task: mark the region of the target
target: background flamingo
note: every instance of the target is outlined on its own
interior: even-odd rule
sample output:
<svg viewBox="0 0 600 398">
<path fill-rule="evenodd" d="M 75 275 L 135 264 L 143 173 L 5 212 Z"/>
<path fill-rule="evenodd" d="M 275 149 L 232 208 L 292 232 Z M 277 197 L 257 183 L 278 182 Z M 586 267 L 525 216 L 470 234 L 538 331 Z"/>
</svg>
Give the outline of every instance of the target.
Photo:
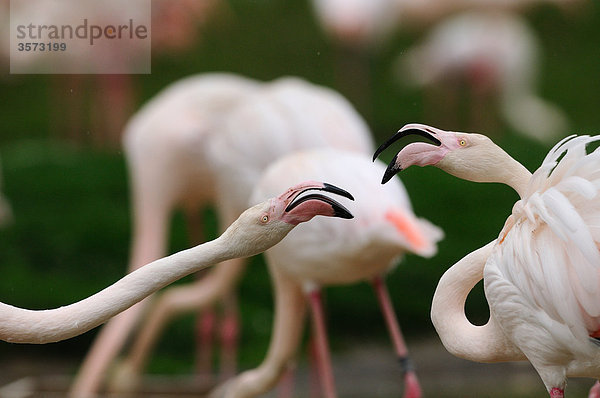
<svg viewBox="0 0 600 398">
<path fill-rule="evenodd" d="M 303 228 L 288 236 L 288 243 L 266 253 L 275 291 L 275 317 L 271 342 L 266 358 L 258 368 L 244 372 L 235 378 L 226 382 L 211 393 L 211 397 L 252 397 L 265 393 L 274 385 L 291 361 L 300 342 L 304 320 L 306 301 L 310 302 L 317 359 L 317 371 L 322 380 L 322 397 L 336 397 L 320 296 L 321 286 L 349 284 L 367 280 L 372 282 L 394 345 L 394 350 L 403 367 L 406 397 L 417 397 L 422 394 L 383 280 L 385 275 L 406 252 L 428 257 L 437 251 L 436 244 L 443 232 L 425 220 L 417 218 L 412 211 L 407 193 L 399 180 L 383 188 L 373 179 L 385 169 L 382 164 L 373 165 L 365 154 L 329 149 L 318 149 L 292 154 L 277 161 L 266 170 L 252 197 L 253 202 L 266 197 L 290 180 L 312 176 L 321 176 L 352 186 L 356 202 L 351 205 L 355 220 L 347 225 L 318 223 L 312 228 Z"/>
<path fill-rule="evenodd" d="M 489 362 L 528 359 L 542 379 L 551 397 L 563 397 L 567 377 L 600 377 L 600 349 L 596 339 L 600 325 L 600 285 L 596 276 L 600 260 L 598 229 L 596 223 L 600 208 L 597 198 L 600 176 L 598 169 L 600 150 L 587 153 L 586 146 L 600 139 L 596 136 L 567 137 L 554 146 L 533 175 L 485 136 L 455 132 L 448 132 L 423 125 L 414 124 L 406 126 L 380 148 L 381 151 L 394 140 L 410 134 L 422 135 L 439 145 L 423 143 L 410 144 L 398 153 L 387 169 L 384 180 L 394 173 L 411 165 L 434 165 L 458 177 L 478 182 L 500 182 L 510 185 L 519 193 L 520 197 L 497 240 L 470 254 L 449 270 L 440 281 L 432 305 L 432 320 L 444 344 L 451 353 L 472 360 Z M 464 303 L 469 292 L 482 277 L 490 310 L 490 319 L 484 327 L 473 327 L 464 315 Z"/>
<path fill-rule="evenodd" d="M 234 219 L 245 206 L 254 184 L 271 161 L 286 153 L 303 148 L 333 146 L 366 153 L 372 150 L 372 142 L 366 124 L 345 99 L 331 90 L 311 84 L 296 78 L 282 78 L 258 88 L 247 89 L 248 83 L 236 84 L 235 78 L 228 78 L 231 89 L 216 83 L 209 85 L 216 93 L 203 97 L 214 105 L 210 106 L 188 99 L 195 91 L 186 80 L 168 91 L 165 96 L 170 101 L 158 100 L 148 105 L 143 114 L 133 120 L 127 142 L 133 171 L 134 196 L 147 197 L 145 206 L 138 198 L 135 206 L 144 209 L 136 235 L 143 236 L 151 232 L 153 238 L 140 238 L 134 246 L 134 253 L 159 254 L 146 247 L 152 241 L 155 248 L 164 247 L 165 222 L 157 218 L 155 214 L 167 214 L 170 199 L 155 191 L 174 184 L 172 196 L 177 192 L 190 192 L 197 196 L 186 195 L 187 207 L 197 211 L 198 204 L 192 199 L 216 197 L 217 210 L 222 224 Z M 235 286 L 243 270 L 244 260 L 234 259 L 217 268 L 195 284 L 171 289 L 165 293 L 149 312 L 149 318 L 134 343 L 131 355 L 118 369 L 110 389 L 121 391 L 134 388 L 149 351 L 166 321 L 179 313 L 193 309 L 208 309 L 230 293 Z M 98 380 L 133 324 L 133 316 L 126 327 L 124 320 L 119 332 L 112 332 L 95 344 L 95 352 L 89 358 L 101 358 L 102 366 L 94 365 L 95 361 L 88 360 L 71 392 L 75 397 L 92 391 L 99 386 L 90 380 Z M 180 139 L 171 144 L 173 109 L 185 102 L 195 111 L 182 115 Z M 238 334 L 235 307 L 229 306 L 229 313 L 223 322 L 226 339 L 232 340 Z M 165 162 L 157 162 L 155 170 L 144 166 L 160 152 Z M 198 162 L 198 165 L 184 165 L 183 161 Z M 149 226 L 145 223 L 159 223 L 163 227 Z M 164 203 L 153 204 L 149 202 L 159 199 Z M 142 264 L 145 259 L 139 259 L 135 264 Z M 109 352 L 105 344 L 115 348 Z M 173 175 L 178 175 L 180 180 L 173 179 Z M 157 245 L 158 239 L 162 239 L 161 246 Z M 213 116 L 211 109 L 218 111 Z"/>
<path fill-rule="evenodd" d="M 454 125 L 466 125 L 468 129 L 494 128 L 496 115 L 500 115 L 506 124 L 517 131 L 540 141 L 553 142 L 567 129 L 567 118 L 559 108 L 540 98 L 537 92 L 537 79 L 540 69 L 540 48 L 536 35 L 523 19 L 516 14 L 496 11 L 471 11 L 447 18 L 435 27 L 421 42 L 399 57 L 399 75 L 405 83 L 425 88 L 429 91 L 429 111 L 442 116 L 444 123 Z M 460 96 L 461 90 L 468 93 L 468 106 L 464 120 L 460 120 L 461 101 Z"/>
<path fill-rule="evenodd" d="M 211 241 L 155 261 L 129 274 L 100 292 L 72 305 L 50 310 L 28 310 L 1 303 L 0 308 L 3 320 L 0 330 L 0 339 L 8 342 L 42 344 L 67 339 L 88 331 L 156 291 L 182 277 L 235 256 L 243 257 L 255 255 L 278 243 L 282 239 L 298 224 L 308 221 L 318 215 L 331 217 L 352 218 L 351 214 L 338 202 L 320 193 L 301 196 L 306 191 L 317 190 L 334 193 L 349 198 L 353 198 L 349 193 L 333 185 L 314 181 L 306 181 L 290 188 L 278 196 L 257 204 L 244 212 L 222 235 Z"/>
</svg>

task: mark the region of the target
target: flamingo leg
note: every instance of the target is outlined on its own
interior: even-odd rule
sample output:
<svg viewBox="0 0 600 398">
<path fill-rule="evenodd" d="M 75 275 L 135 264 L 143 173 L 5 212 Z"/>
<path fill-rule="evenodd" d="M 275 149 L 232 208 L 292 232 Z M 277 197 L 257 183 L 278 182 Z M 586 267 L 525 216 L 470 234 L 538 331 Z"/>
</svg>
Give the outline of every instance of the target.
<svg viewBox="0 0 600 398">
<path fill-rule="evenodd" d="M 222 379 L 227 379 L 235 375 L 237 367 L 237 345 L 240 329 L 239 315 L 237 298 L 233 291 L 229 291 L 227 295 L 223 299 L 224 313 L 221 325 L 221 365 L 220 367 Z"/>
<path fill-rule="evenodd" d="M 313 289 L 308 294 L 313 320 L 313 338 L 315 346 L 317 361 L 317 367 L 320 377 L 323 396 L 327 398 L 333 398 L 337 397 L 332 369 L 330 353 L 327 336 L 324 317 L 321 292 L 319 289 Z"/>
<path fill-rule="evenodd" d="M 212 372 L 213 338 L 217 321 L 214 307 L 208 307 L 203 311 L 199 311 L 197 318 L 195 327 L 196 331 L 195 337 L 196 341 L 196 373 L 209 376 Z M 185 211 L 186 229 L 190 244 L 196 245 L 206 241 L 203 229 L 203 218 L 195 203 L 188 203 L 185 207 Z M 197 278 L 202 278 L 206 276 L 206 272 L 201 272 L 196 275 Z"/>
<path fill-rule="evenodd" d="M 253 397 L 260 396 L 270 390 L 279 380 L 290 364 L 294 357 L 302 335 L 306 305 L 306 299 L 299 284 L 272 264 L 269 264 L 270 274 L 274 285 L 275 315 L 269 349 L 262 363 L 257 368 L 243 372 L 235 377 L 224 382 L 209 393 L 209 398 L 238 397 Z"/>
<path fill-rule="evenodd" d="M 290 364 L 285 370 L 282 375 L 279 382 L 277 392 L 277 398 L 290 398 L 294 396 L 295 369 L 295 366 Z"/>
<path fill-rule="evenodd" d="M 598 381 L 596 381 L 592 387 L 589 392 L 588 398 L 600 398 L 600 382 Z"/>
<path fill-rule="evenodd" d="M 407 347 L 401 332 L 400 328 L 385 282 L 381 276 L 373 279 L 372 283 L 382 310 L 383 315 L 391 337 L 393 345 L 401 365 L 404 376 L 405 387 L 404 398 L 419 398 L 423 394 L 417 377 L 409 356 Z"/>
<path fill-rule="evenodd" d="M 216 314 L 214 308 L 211 307 L 199 314 L 196 324 L 196 338 L 197 342 L 196 347 L 196 372 L 199 374 L 203 374 L 210 375 L 212 372 L 212 352 L 213 336 L 216 324 Z"/>
</svg>

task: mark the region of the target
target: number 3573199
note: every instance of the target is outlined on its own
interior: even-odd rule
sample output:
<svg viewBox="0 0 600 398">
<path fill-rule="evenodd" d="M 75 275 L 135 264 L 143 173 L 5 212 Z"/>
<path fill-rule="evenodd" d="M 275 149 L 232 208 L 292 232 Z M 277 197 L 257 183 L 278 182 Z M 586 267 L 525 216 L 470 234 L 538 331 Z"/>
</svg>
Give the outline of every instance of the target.
<svg viewBox="0 0 600 398">
<path fill-rule="evenodd" d="M 28 52 L 33 51 L 37 51 L 41 52 L 48 51 L 46 52 L 55 51 L 66 51 L 67 47 L 66 43 L 62 42 L 28 42 L 22 43 L 22 42 L 17 44 L 17 51 L 24 51 Z"/>
</svg>

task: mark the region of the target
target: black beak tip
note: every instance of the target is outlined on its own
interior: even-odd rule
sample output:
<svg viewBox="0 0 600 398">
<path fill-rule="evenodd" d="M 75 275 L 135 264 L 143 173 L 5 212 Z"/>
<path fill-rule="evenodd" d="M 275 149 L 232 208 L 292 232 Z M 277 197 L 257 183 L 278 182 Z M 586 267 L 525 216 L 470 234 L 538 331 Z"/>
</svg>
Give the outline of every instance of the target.
<svg viewBox="0 0 600 398">
<path fill-rule="evenodd" d="M 323 183 L 324 187 L 323 190 L 329 192 L 345 197 L 351 200 L 354 200 L 354 197 L 347 191 L 334 185 L 327 183 Z"/>
<path fill-rule="evenodd" d="M 337 217 L 345 219 L 353 219 L 354 217 L 346 208 L 338 204 L 337 205 L 333 207 L 334 211 L 334 216 Z"/>
<path fill-rule="evenodd" d="M 399 172 L 402 171 L 402 168 L 396 166 L 397 155 L 393 159 L 390 163 L 385 171 L 382 179 L 381 184 L 385 184 L 386 183 Z"/>
</svg>

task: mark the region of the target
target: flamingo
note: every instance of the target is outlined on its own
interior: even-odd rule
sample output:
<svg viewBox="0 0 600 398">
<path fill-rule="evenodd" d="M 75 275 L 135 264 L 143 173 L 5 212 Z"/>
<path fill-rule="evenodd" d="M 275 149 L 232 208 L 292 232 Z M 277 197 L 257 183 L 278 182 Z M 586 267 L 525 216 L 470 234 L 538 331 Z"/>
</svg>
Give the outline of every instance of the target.
<svg viewBox="0 0 600 398">
<path fill-rule="evenodd" d="M 600 323 L 600 285 L 597 271 L 600 264 L 598 219 L 600 208 L 597 196 L 600 185 L 600 150 L 587 154 L 586 145 L 600 140 L 600 136 L 569 136 L 558 142 L 550 151 L 538 169 L 532 174 L 484 135 L 446 131 L 420 124 L 408 124 L 376 151 L 375 157 L 394 141 L 406 135 L 418 134 L 434 143 L 414 143 L 407 146 L 396 155 L 384 174 L 384 184 L 395 173 L 412 165 L 433 165 L 457 177 L 478 182 L 499 182 L 511 186 L 520 196 L 497 239 L 463 258 L 443 275 L 435 292 L 431 312 L 432 321 L 444 345 L 452 354 L 475 361 L 488 362 L 528 360 L 535 368 L 552 398 L 563 398 L 567 377 L 600 377 L 600 348 L 598 342 Z M 486 325 L 479 327 L 470 324 L 464 313 L 464 304 L 469 291 L 482 278 L 491 317 Z"/>
<path fill-rule="evenodd" d="M 199 101 L 193 87 L 205 78 L 200 77 L 178 83 L 162 95 L 166 101 L 155 99 L 132 121 L 126 138 L 134 186 L 139 185 L 134 191 L 134 207 L 142 209 L 141 198 L 146 198 L 148 208 L 136 218 L 150 224 L 139 226 L 139 235 L 144 230 L 153 235 L 152 239 L 136 239 L 139 245 L 164 246 L 164 231 L 157 230 L 155 223 L 163 225 L 168 209 L 165 193 L 180 185 L 180 194 L 192 191 L 196 196 L 185 197 L 186 203 L 193 204 L 201 198 L 215 203 L 221 225 L 228 225 L 246 206 L 254 185 L 269 164 L 282 155 L 304 148 L 333 146 L 366 154 L 372 152 L 373 145 L 367 125 L 346 99 L 332 90 L 309 83 L 299 78 L 287 77 L 263 84 L 245 82 L 239 90 L 232 81 L 227 89 L 215 83 L 214 93 Z M 169 289 L 153 304 L 127 358 L 119 364 L 110 388 L 119 391 L 134 390 L 147 357 L 163 326 L 170 318 L 181 312 L 209 308 L 232 292 L 244 269 L 244 260 L 232 259 L 212 270 L 196 283 Z M 77 398 L 97 390 L 100 378 L 115 355 L 133 324 L 132 318 L 128 324 L 94 344 L 94 353 L 87 356 L 101 358 L 102 366 L 97 366 L 88 358 L 89 365 L 82 369 L 71 391 L 72 396 Z M 230 339 L 237 334 L 234 313 L 222 323 Z M 180 120 L 181 132 L 172 132 L 174 120 Z M 148 247 L 136 249 L 134 244 L 134 253 L 155 250 Z M 146 258 L 134 262 L 140 265 L 150 260 Z M 221 109 L 219 114 L 213 115 L 210 109 Z M 163 161 L 155 160 L 158 153 Z M 111 342 L 118 335 L 118 343 Z"/>
<path fill-rule="evenodd" d="M 165 255 L 170 214 L 175 207 L 183 207 L 188 222 L 192 243 L 202 242 L 199 210 L 203 207 L 217 202 L 214 176 L 206 157 L 197 155 L 213 129 L 217 128 L 221 119 L 250 93 L 261 85 L 256 81 L 232 74 L 222 73 L 208 73 L 188 77 L 171 84 L 142 107 L 129 121 L 124 131 L 123 144 L 130 174 L 133 215 L 133 238 L 131 246 L 131 256 L 128 270 L 132 271 Z M 78 398 L 89 395 L 99 388 L 103 376 L 111 361 L 117 354 L 134 324 L 140 317 L 145 304 L 140 304 L 111 320 L 101 331 L 83 362 L 70 390 L 71 395 Z M 233 221 L 234 216 L 226 221 L 222 219 L 221 229 Z M 242 261 L 237 258 L 230 261 Z"/>
<path fill-rule="evenodd" d="M 513 13 L 485 10 L 467 11 L 443 20 L 418 44 L 399 57 L 398 68 L 407 84 L 430 89 L 430 99 L 436 109 L 442 108 L 450 115 L 456 115 L 457 99 L 451 95 L 456 91 L 456 85 L 465 83 L 469 93 L 468 125 L 480 127 L 493 124 L 491 110 L 496 108 L 506 123 L 517 131 L 542 142 L 553 142 L 566 129 L 568 122 L 566 116 L 558 107 L 543 99 L 536 92 L 536 82 L 540 67 L 540 47 L 537 37 L 524 19 Z"/>
<path fill-rule="evenodd" d="M 55 309 L 34 311 L 15 307 L 4 303 L 0 303 L 0 311 L 3 321 L 0 327 L 0 340 L 13 343 L 23 343 L 42 344 L 68 339 L 86 332 L 133 305 L 152 293 L 185 276 L 230 258 L 251 256 L 260 253 L 279 242 L 297 225 L 310 220 L 317 215 L 349 219 L 353 216 L 345 207 L 333 199 L 320 193 L 302 194 L 308 191 L 316 190 L 333 193 L 352 199 L 352 195 L 346 191 L 333 185 L 315 181 L 305 181 L 288 189 L 283 193 L 251 207 L 244 212 L 216 239 L 160 259 L 138 269 L 96 294 L 73 304 Z"/>
<path fill-rule="evenodd" d="M 336 397 L 320 295 L 321 287 L 371 281 L 382 309 L 397 356 L 403 368 L 405 387 L 405 397 L 420 397 L 421 390 L 384 282 L 384 277 L 405 253 L 414 253 L 428 258 L 437 252 L 436 243 L 442 236 L 441 230 L 429 222 L 414 215 L 405 189 L 399 179 L 384 188 L 373 179 L 385 170 L 384 164 L 372 165 L 368 155 L 329 148 L 321 148 L 295 153 L 280 159 L 267 168 L 255 189 L 251 201 L 257 201 L 269 196 L 289 181 L 299 178 L 327 177 L 338 183 L 350 184 L 356 200 L 351 209 L 355 218 L 351 224 L 332 223 L 328 225 L 316 220 L 310 228 L 300 228 L 287 237 L 287 242 L 265 253 L 275 292 L 275 317 L 270 346 L 266 357 L 259 367 L 245 372 L 217 387 L 210 396 L 216 398 L 253 397 L 265 393 L 274 385 L 291 361 L 300 342 L 307 300 L 310 304 L 313 321 L 313 333 L 317 355 L 317 369 L 322 380 L 322 397 Z"/>
</svg>

